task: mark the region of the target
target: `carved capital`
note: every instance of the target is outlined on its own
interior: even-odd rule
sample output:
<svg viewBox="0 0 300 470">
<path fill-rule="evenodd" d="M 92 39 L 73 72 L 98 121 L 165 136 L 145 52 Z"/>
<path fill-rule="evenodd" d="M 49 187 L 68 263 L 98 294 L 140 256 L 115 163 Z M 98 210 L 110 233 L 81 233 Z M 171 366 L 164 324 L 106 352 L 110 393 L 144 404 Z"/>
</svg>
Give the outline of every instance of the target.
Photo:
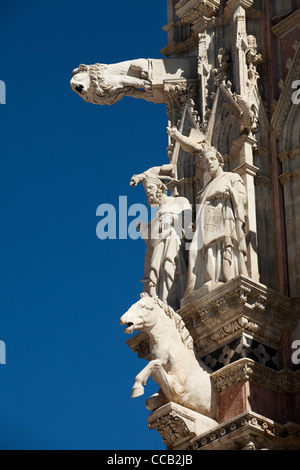
<svg viewBox="0 0 300 470">
<path fill-rule="evenodd" d="M 186 408 L 180 405 L 171 402 L 154 411 L 148 418 L 148 428 L 151 430 L 156 429 L 160 434 L 166 446 L 170 449 L 180 449 L 185 448 L 192 438 L 201 433 L 213 428 L 217 425 L 216 421 Z"/>
<path fill-rule="evenodd" d="M 296 302 L 269 289 L 262 285 L 244 277 L 240 276 L 213 290 L 205 293 L 200 289 L 192 294 L 193 298 L 182 307 L 179 312 L 186 324 L 193 338 L 199 357 L 205 358 L 214 351 L 232 343 L 240 332 L 239 338 L 244 334 L 250 335 L 256 343 L 251 346 L 251 354 L 261 344 L 270 346 L 274 351 L 266 350 L 271 359 L 275 358 L 279 340 L 283 331 L 287 329 L 291 331 L 295 326 L 300 316 L 299 307 Z M 258 360 L 265 360 L 258 352 L 258 356 L 252 355 Z M 235 350 L 238 345 L 228 347 Z M 272 367 L 277 367 L 275 362 Z M 235 355 L 234 360 L 239 356 Z"/>
<path fill-rule="evenodd" d="M 300 168 L 298 168 L 293 171 L 288 171 L 279 176 L 279 180 L 280 182 L 283 186 L 296 180 L 300 177 Z"/>
<path fill-rule="evenodd" d="M 289 159 L 292 159 L 298 156 L 300 156 L 300 147 L 298 147 L 292 150 L 286 150 L 279 155 L 277 157 L 280 162 L 283 162 Z"/>
</svg>

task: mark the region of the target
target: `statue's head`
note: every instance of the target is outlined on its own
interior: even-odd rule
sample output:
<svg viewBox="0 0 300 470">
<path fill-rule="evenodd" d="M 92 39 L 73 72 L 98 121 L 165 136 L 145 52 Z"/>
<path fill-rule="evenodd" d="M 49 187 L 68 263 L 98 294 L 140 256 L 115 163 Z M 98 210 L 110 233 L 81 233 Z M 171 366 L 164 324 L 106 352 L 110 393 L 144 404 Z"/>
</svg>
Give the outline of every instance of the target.
<svg viewBox="0 0 300 470">
<path fill-rule="evenodd" d="M 142 293 L 140 296 L 140 300 L 131 306 L 131 307 L 120 319 L 120 324 L 126 326 L 124 333 L 131 334 L 136 331 L 146 331 L 152 328 L 155 323 L 156 323 L 158 310 L 160 308 L 157 303 L 156 299 L 151 297 L 146 293 Z"/>
<path fill-rule="evenodd" d="M 143 185 L 146 193 L 147 201 L 148 205 L 161 205 L 162 201 L 163 194 L 167 194 L 167 188 L 165 184 L 158 178 L 154 177 L 146 177 L 143 181 Z"/>
<path fill-rule="evenodd" d="M 224 160 L 221 154 L 217 151 L 215 147 L 207 147 L 202 151 L 200 159 L 200 164 L 204 170 L 210 173 L 217 171 L 220 167 L 223 168 L 224 166 Z"/>
<path fill-rule="evenodd" d="M 86 64 L 81 64 L 78 68 L 74 69 L 72 73 L 72 78 L 70 82 L 70 85 L 73 90 L 81 96 L 83 97 L 87 94 L 89 90 L 91 85 L 90 78 L 89 70 L 89 66 L 85 65 Z"/>
</svg>

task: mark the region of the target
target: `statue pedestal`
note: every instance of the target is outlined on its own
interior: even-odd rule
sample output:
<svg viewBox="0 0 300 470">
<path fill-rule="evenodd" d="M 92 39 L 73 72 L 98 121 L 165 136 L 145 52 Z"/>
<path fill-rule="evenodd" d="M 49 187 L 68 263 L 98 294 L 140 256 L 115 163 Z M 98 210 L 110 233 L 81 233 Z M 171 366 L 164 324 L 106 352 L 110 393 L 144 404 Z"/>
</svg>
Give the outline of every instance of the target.
<svg viewBox="0 0 300 470">
<path fill-rule="evenodd" d="M 182 308 L 178 311 L 193 338 L 198 355 L 214 372 L 221 368 L 242 358 L 249 358 L 260 364 L 277 371 L 287 367 L 294 368 L 291 359 L 291 343 L 287 342 L 300 317 L 300 305 L 294 301 L 257 282 L 243 276 L 238 277 L 203 294 L 202 289 L 194 292 L 182 302 Z"/>
</svg>

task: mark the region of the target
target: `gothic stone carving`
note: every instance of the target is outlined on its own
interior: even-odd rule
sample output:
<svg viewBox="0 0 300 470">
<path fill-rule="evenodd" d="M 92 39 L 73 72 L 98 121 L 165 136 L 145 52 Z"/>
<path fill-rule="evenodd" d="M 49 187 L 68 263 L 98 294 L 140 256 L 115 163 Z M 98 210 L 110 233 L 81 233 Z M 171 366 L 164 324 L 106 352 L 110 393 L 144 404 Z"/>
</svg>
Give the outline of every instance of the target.
<svg viewBox="0 0 300 470">
<path fill-rule="evenodd" d="M 159 392 L 155 394 L 146 401 L 146 407 L 150 410 L 154 410 L 171 401 L 191 409 L 208 417 L 214 417 L 216 412 L 216 404 L 214 390 L 211 384 L 209 368 L 201 361 L 197 360 L 193 346 L 193 341 L 180 316 L 157 298 L 153 299 L 146 294 L 141 294 L 141 299 L 132 306 L 120 319 L 121 325 L 127 325 L 125 332 L 131 334 L 135 331 L 145 331 L 149 337 L 150 362 L 136 377 L 131 396 L 136 397 L 143 395 L 147 380 L 151 374 L 153 378 L 160 386 Z"/>
<path fill-rule="evenodd" d="M 193 23 L 203 16 L 207 17 L 211 17 L 211 16 L 216 14 L 220 6 L 220 0 L 182 0 L 176 4 L 177 15 L 181 18 L 181 23 Z"/>
<path fill-rule="evenodd" d="M 188 81 L 197 79 L 197 58 L 180 59 L 171 59 L 138 59 L 126 61 L 114 64 L 100 64 L 86 65 L 82 64 L 77 68 L 73 70 L 72 77 L 70 83 L 71 89 L 77 93 L 85 101 L 100 105 L 112 105 L 119 101 L 125 96 L 137 98 L 156 103 L 167 103 L 168 97 L 164 95 L 164 84 L 168 81 L 177 81 L 181 84 L 183 84 L 184 92 L 189 88 Z"/>
<path fill-rule="evenodd" d="M 187 268 L 185 252 L 185 232 L 183 226 L 183 214 L 191 218 L 191 214 L 192 210 L 188 200 L 182 197 L 167 196 L 167 186 L 161 181 L 166 177 L 164 168 L 168 167 L 171 175 L 168 179 L 171 179 L 175 170 L 172 165 L 161 167 L 155 167 L 139 175 L 134 175 L 131 180 L 131 185 L 136 185 L 142 182 L 145 189 L 148 204 L 153 207 L 158 205 L 158 209 L 153 219 L 147 224 L 140 222 L 138 227 L 146 243 L 146 250 L 144 274 L 144 287 L 143 292 L 147 293 L 152 297 L 158 296 L 158 298 L 175 309 L 178 309 L 186 288 L 186 280 Z"/>
<path fill-rule="evenodd" d="M 244 358 L 226 366 L 212 374 L 212 379 L 216 388 L 216 391 L 219 393 L 231 387 L 241 381 L 249 381 L 263 387 L 268 388 L 278 393 L 296 393 L 300 392 L 300 371 L 294 372 L 287 369 L 276 371 L 269 368 L 262 364 L 259 364 L 253 360 L 246 358 Z"/>
<path fill-rule="evenodd" d="M 156 429 L 161 434 L 163 441 L 168 448 L 169 449 L 181 449 L 188 444 L 192 437 L 196 436 L 200 433 L 205 432 L 216 427 L 217 426 L 217 422 L 213 420 L 174 403 L 171 402 L 150 414 L 148 421 L 148 426 L 150 430 Z"/>
</svg>

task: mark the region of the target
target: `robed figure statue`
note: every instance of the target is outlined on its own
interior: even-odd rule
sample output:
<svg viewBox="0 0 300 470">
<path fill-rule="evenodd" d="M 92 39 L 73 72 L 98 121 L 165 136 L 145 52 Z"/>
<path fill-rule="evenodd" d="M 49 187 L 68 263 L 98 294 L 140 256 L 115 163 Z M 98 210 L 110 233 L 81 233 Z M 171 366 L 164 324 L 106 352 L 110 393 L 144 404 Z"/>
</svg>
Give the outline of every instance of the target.
<svg viewBox="0 0 300 470">
<path fill-rule="evenodd" d="M 131 180 L 131 185 L 136 185 L 142 182 L 147 196 L 147 201 L 150 206 L 157 206 L 157 210 L 153 219 L 147 224 L 139 223 L 138 227 L 146 243 L 145 263 L 144 272 L 144 285 L 143 292 L 148 293 L 152 297 L 157 297 L 165 303 L 176 310 L 180 307 L 180 301 L 184 296 L 186 288 L 187 274 L 187 252 L 185 248 L 186 240 L 186 231 L 184 226 L 190 224 L 192 220 L 192 211 L 189 201 L 183 197 L 175 197 L 167 195 L 167 187 L 160 178 L 164 178 L 162 167 L 154 167 L 139 175 L 134 175 Z"/>
<path fill-rule="evenodd" d="M 183 149 L 191 153 L 198 153 L 200 157 L 200 164 L 210 178 L 203 190 L 198 193 L 197 198 L 195 232 L 191 244 L 187 247 L 189 251 L 188 260 L 187 286 L 185 296 L 205 285 L 214 287 L 232 279 L 238 275 L 248 276 L 246 264 L 247 259 L 246 232 L 246 193 L 244 184 L 240 176 L 235 173 L 223 171 L 224 161 L 222 155 L 206 141 L 197 142 L 188 137 L 183 136 L 176 128 L 168 129 L 169 134 L 180 143 Z"/>
</svg>

